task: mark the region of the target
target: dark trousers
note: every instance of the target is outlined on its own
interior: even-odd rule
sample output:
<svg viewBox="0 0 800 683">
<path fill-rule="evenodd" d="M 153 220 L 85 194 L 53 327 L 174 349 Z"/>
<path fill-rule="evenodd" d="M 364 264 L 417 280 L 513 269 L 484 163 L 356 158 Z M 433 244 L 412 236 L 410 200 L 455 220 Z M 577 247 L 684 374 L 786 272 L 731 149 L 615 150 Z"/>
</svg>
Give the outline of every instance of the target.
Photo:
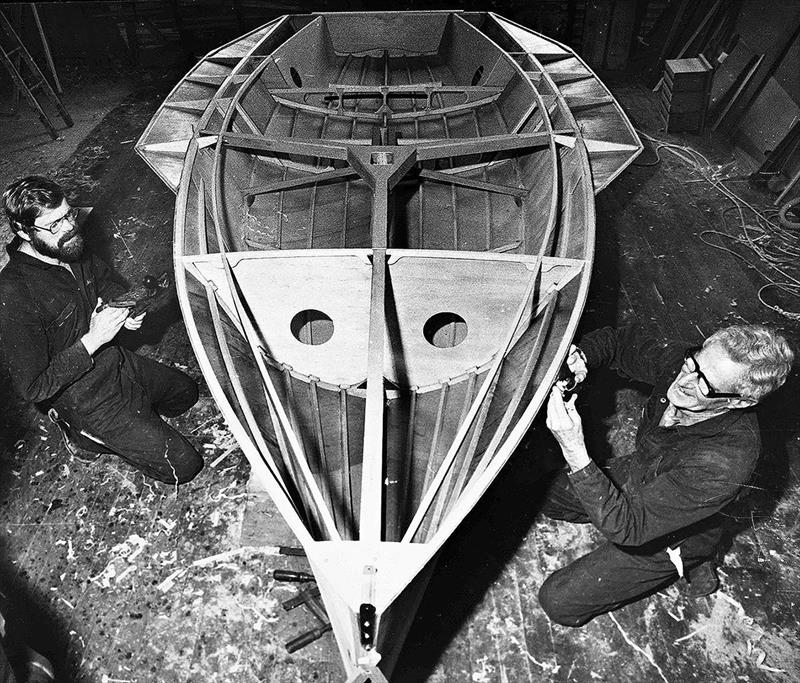
<svg viewBox="0 0 800 683">
<path fill-rule="evenodd" d="M 89 413 L 67 409 L 63 411 L 74 432 L 82 430 L 101 441 L 103 445 L 94 444 L 88 439 L 76 438 L 80 446 L 101 452 L 111 451 L 151 478 L 171 484 L 184 483 L 194 478 L 204 466 L 202 458 L 185 438 L 160 417 L 174 417 L 183 413 L 196 403 L 198 396 L 197 383 L 183 372 L 137 354 L 128 352 L 120 369 L 120 394 Z"/>
<path fill-rule="evenodd" d="M 0 683 L 16 683 L 17 681 L 11 666 L 6 656 L 2 641 L 0 637 Z"/>
<path fill-rule="evenodd" d="M 540 605 L 552 620 L 564 626 L 580 627 L 595 617 L 636 601 L 667 587 L 679 579 L 676 567 L 668 557 L 665 547 L 679 545 L 684 569 L 688 571 L 711 558 L 716 552 L 721 530 L 716 526 L 698 531 L 678 543 L 673 543 L 660 539 L 639 547 L 624 547 L 608 542 L 553 573 L 543 583 L 539 592 Z M 553 480 L 541 511 L 548 517 L 578 523 L 590 522 L 569 481 L 566 471 L 561 471 Z"/>
</svg>

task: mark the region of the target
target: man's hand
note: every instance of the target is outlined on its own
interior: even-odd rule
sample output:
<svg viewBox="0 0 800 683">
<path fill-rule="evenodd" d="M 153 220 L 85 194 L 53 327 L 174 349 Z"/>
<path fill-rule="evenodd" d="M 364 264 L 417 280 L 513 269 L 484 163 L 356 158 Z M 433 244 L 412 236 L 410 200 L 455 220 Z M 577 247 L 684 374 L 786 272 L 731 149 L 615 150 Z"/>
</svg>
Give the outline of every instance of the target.
<svg viewBox="0 0 800 683">
<path fill-rule="evenodd" d="M 125 319 L 124 324 L 125 329 L 134 331 L 139 329 L 142 325 L 143 320 L 147 312 L 145 311 L 139 315 L 135 317 L 130 316 Z"/>
<path fill-rule="evenodd" d="M 565 459 L 570 468 L 574 472 L 588 465 L 591 461 L 585 445 L 581 419 L 575 407 L 576 396 L 572 396 L 567 402 L 564 401 L 561 391 L 558 387 L 553 386 L 548 403 L 546 424 L 559 444 Z"/>
<path fill-rule="evenodd" d="M 586 378 L 588 374 L 588 368 L 586 362 L 586 358 L 582 351 L 578 347 L 571 343 L 566 362 L 568 367 L 575 377 L 576 382 L 579 383 L 583 382 Z"/>
<path fill-rule="evenodd" d="M 102 303 L 102 299 L 98 298 L 96 306 L 90 320 L 89 331 L 80 338 L 89 353 L 92 356 L 100 347 L 113 339 L 122 327 L 128 316 L 128 309 L 108 307 L 98 311 Z"/>
</svg>

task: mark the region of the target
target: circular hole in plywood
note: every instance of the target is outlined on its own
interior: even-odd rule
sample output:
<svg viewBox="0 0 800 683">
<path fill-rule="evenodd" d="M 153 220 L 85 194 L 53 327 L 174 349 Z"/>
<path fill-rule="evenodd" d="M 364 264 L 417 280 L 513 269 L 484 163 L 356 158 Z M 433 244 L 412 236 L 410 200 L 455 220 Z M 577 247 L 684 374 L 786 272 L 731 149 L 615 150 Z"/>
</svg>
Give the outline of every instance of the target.
<svg viewBox="0 0 800 683">
<path fill-rule="evenodd" d="M 462 343 L 465 339 L 467 335 L 467 325 L 464 319 L 456 313 L 448 312 L 441 312 L 430 317 L 423 326 L 423 335 L 428 342 L 435 347 L 440 348 L 452 348 Z"/>
<path fill-rule="evenodd" d="M 295 67 L 290 67 L 290 75 L 293 81 L 298 88 L 302 86 L 302 79 Z"/>
<path fill-rule="evenodd" d="M 327 314 L 315 309 L 306 309 L 296 314 L 292 319 L 290 327 L 293 336 L 302 343 L 309 345 L 320 345 L 325 343 L 330 340 L 333 335 L 334 329 L 334 325 L 332 320 Z"/>
</svg>

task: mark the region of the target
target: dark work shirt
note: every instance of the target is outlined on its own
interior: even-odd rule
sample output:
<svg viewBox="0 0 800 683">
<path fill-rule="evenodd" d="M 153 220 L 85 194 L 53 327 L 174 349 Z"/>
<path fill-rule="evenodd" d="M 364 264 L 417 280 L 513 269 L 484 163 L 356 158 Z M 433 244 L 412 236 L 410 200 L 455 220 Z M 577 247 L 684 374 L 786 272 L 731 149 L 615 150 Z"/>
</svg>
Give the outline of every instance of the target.
<svg viewBox="0 0 800 683">
<path fill-rule="evenodd" d="M 579 346 L 586 356 L 588 368 L 608 365 L 623 377 L 653 385 L 654 389 L 644 408 L 636 436 L 635 449 L 628 462 L 627 480 L 618 488 L 594 462 L 569 476 L 575 491 L 593 524 L 612 542 L 626 546 L 639 546 L 661 537 L 678 542 L 688 536 L 705 520 L 708 526 L 721 523 L 717 513 L 734 500 L 751 476 L 760 452 L 760 435 L 754 409 L 736 409 L 688 426 L 659 427 L 659 422 L 668 404 L 666 392 L 682 366 L 684 345 L 672 343 L 664 344 L 643 336 L 631 328 L 604 328 L 585 335 Z"/>
<path fill-rule="evenodd" d="M 99 296 L 106 300 L 119 293 L 119 287 L 111 278 L 111 271 L 102 261 L 91 255 L 85 255 L 81 261 L 70 265 L 69 271 L 63 266 L 50 264 L 19 251 L 20 238 L 15 238 L 8 247 L 10 261 L 0 273 L 0 351 L 8 367 L 14 387 L 25 400 L 46 405 L 83 406 L 86 410 L 102 401 L 115 386 L 123 351 L 112 343 L 104 346 L 91 356 L 79 339 L 89 330 L 89 322 Z"/>
</svg>

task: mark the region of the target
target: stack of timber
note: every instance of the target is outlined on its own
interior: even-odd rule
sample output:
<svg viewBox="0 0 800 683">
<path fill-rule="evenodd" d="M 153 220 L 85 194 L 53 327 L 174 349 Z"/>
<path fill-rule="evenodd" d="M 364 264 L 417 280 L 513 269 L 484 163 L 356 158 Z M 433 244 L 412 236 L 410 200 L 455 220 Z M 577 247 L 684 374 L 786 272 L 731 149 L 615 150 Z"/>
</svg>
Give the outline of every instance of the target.
<svg viewBox="0 0 800 683">
<path fill-rule="evenodd" d="M 213 394 L 250 463 L 253 475 L 267 490 L 305 548 L 332 623 L 347 675 L 353 680 L 388 677 L 441 546 L 471 510 L 513 452 L 545 400 L 571 342 L 586 299 L 594 247 L 594 197 L 641 152 L 641 144 L 625 114 L 596 76 L 570 49 L 494 14 L 445 12 L 309 13 L 282 17 L 208 54 L 173 90 L 140 139 L 136 149 L 177 196 L 174 232 L 176 281 L 182 309 L 195 352 Z"/>
</svg>

